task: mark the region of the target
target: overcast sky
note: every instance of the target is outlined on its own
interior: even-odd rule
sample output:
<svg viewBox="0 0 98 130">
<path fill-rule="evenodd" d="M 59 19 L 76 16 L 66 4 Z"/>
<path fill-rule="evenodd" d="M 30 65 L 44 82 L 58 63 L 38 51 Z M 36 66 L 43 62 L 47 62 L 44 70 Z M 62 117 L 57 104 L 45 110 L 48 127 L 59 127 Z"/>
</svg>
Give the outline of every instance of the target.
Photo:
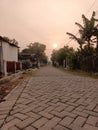
<svg viewBox="0 0 98 130">
<path fill-rule="evenodd" d="M 11 39 L 15 38 L 19 43 L 19 45 L 22 49 L 26 47 L 29 43 L 34 42 L 40 42 L 46 45 L 47 45 L 47 54 L 49 55 L 53 47 L 52 48 L 53 43 L 58 43 L 58 47 L 62 47 L 67 44 L 69 40 L 67 34 L 66 36 L 66 32 L 78 33 L 77 32 L 77 28 L 75 24 L 73 23 L 82 21 L 81 20 L 81 15 L 84 14 L 88 17 L 91 15 L 93 10 L 96 11 L 98 10 L 98 0 L 0 0 L 0 35 L 9 37 Z M 75 47 L 76 48 L 77 44 L 72 41 L 67 45 Z"/>
</svg>

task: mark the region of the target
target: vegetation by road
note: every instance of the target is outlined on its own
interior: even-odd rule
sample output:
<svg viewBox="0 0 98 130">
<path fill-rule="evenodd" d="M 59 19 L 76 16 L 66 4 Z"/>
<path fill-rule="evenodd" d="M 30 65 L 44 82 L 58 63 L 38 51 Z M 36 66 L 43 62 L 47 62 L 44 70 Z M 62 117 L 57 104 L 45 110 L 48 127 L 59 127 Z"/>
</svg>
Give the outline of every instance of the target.
<svg viewBox="0 0 98 130">
<path fill-rule="evenodd" d="M 74 70 L 82 70 L 88 72 L 94 72 L 94 73 L 98 72 L 98 19 L 95 18 L 95 12 L 93 12 L 91 18 L 89 19 L 84 15 L 82 15 L 83 23 L 83 25 L 82 25 L 79 23 L 75 23 L 79 28 L 78 35 L 75 35 L 71 33 L 67 32 L 67 33 L 70 37 L 70 38 L 75 40 L 79 44 L 79 48 L 77 50 L 71 49 L 68 47 L 66 47 L 63 48 L 52 52 L 51 58 L 54 66 L 55 64 L 53 63 L 57 63 L 61 66 L 64 66 L 63 61 L 65 61 L 65 64 L 69 66 L 68 67 Z M 66 48 L 68 49 L 66 50 L 65 48 Z M 62 62 L 62 63 L 60 62 L 61 60 Z M 64 51 L 61 51 L 62 50 Z"/>
</svg>

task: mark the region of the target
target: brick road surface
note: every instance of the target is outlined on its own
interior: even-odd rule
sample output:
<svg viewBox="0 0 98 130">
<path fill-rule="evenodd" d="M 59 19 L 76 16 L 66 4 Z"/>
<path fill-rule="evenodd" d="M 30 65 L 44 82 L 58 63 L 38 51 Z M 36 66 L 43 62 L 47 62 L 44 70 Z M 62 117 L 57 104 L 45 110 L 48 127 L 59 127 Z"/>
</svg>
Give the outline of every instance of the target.
<svg viewBox="0 0 98 130">
<path fill-rule="evenodd" d="M 38 71 L 36 75 L 28 78 L 24 81 L 22 83 L 18 84 L 16 88 L 12 90 L 10 94 L 6 97 L 6 101 L 2 103 L 0 103 L 0 130 L 98 130 L 98 79 L 94 79 L 86 77 L 75 76 L 67 73 L 65 73 L 57 69 L 50 66 L 46 67 L 44 67 L 39 70 Z"/>
</svg>

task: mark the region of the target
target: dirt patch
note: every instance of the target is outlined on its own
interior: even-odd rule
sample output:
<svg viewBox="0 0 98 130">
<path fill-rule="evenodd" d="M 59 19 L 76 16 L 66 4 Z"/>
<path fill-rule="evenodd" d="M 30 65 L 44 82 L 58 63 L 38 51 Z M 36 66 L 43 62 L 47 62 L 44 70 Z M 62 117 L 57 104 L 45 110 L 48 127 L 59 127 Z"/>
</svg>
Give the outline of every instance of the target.
<svg viewBox="0 0 98 130">
<path fill-rule="evenodd" d="M 24 75 L 21 76 L 21 77 L 13 81 L 8 82 L 1 84 L 0 85 L 0 102 L 2 102 L 3 98 L 14 88 L 27 77 Z"/>
<path fill-rule="evenodd" d="M 36 68 L 35 70 L 25 71 L 24 74 L 23 72 L 19 78 L 15 79 L 5 83 L 0 84 L 0 102 L 3 102 L 4 101 L 4 97 L 8 95 L 8 93 L 20 83 L 24 81 L 27 77 L 35 76 L 35 75 L 37 71 Z"/>
</svg>

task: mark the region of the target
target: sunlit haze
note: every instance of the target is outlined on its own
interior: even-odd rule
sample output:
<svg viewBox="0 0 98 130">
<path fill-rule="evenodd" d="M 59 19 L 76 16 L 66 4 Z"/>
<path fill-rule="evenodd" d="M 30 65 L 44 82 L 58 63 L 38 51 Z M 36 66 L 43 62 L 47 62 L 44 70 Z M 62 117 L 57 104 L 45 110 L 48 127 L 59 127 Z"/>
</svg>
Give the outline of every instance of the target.
<svg viewBox="0 0 98 130">
<path fill-rule="evenodd" d="M 53 43 L 53 49 L 55 49 L 59 46 L 58 45 L 57 43 Z"/>
<path fill-rule="evenodd" d="M 46 52 L 49 57 L 53 48 L 53 44 L 56 42 L 55 41 L 59 44 L 56 46 L 63 47 L 64 45 L 68 45 L 71 46 L 75 48 L 77 47 L 77 44 L 73 41 L 69 42 L 69 38 L 66 34 L 66 32 L 70 32 L 76 34 L 78 29 L 75 24 L 75 22 L 81 22 L 81 15 L 84 14 L 88 17 L 91 16 L 93 10 L 98 12 L 98 0 L 0 0 L 0 35 L 9 37 L 11 39 L 15 38 L 19 43 L 20 48 L 22 49 L 26 47 L 29 43 L 34 42 L 39 42 L 45 44 L 47 47 Z"/>
</svg>

